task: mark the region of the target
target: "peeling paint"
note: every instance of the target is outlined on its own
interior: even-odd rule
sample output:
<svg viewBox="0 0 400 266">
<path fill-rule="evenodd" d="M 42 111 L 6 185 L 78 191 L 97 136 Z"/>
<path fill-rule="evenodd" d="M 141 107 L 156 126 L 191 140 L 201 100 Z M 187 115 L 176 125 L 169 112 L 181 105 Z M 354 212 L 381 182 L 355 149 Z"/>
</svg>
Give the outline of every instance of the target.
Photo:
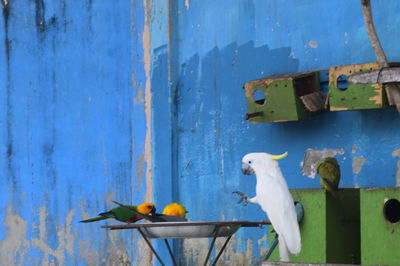
<svg viewBox="0 0 400 266">
<path fill-rule="evenodd" d="M 134 102 L 135 104 L 140 103 L 144 103 L 143 93 L 142 88 L 140 85 L 137 90 L 135 98 L 134 97 Z"/>
<path fill-rule="evenodd" d="M 354 154 L 355 154 L 357 150 L 357 146 L 356 145 L 352 145 L 351 153 Z"/>
<path fill-rule="evenodd" d="M 185 0 L 185 5 L 186 9 L 189 9 L 190 4 L 189 0 Z"/>
<path fill-rule="evenodd" d="M 22 266 L 23 259 L 28 250 L 29 250 L 30 244 L 28 240 L 26 240 L 27 226 L 27 222 L 18 215 L 12 212 L 10 206 L 7 210 L 3 224 L 8 228 L 5 239 L 0 242 L 0 265 L 15 265 L 18 260 Z"/>
<path fill-rule="evenodd" d="M 136 191 L 140 191 L 139 190 L 142 184 L 142 179 L 144 168 L 145 160 L 145 156 L 142 154 L 141 153 L 138 157 L 137 161 L 136 172 L 137 180 Z"/>
<path fill-rule="evenodd" d="M 132 88 L 136 87 L 137 83 L 136 81 L 134 72 L 132 72 L 131 77 L 131 86 Z"/>
<path fill-rule="evenodd" d="M 318 43 L 314 41 L 309 41 L 309 43 L 308 43 L 311 48 L 318 48 Z"/>
<path fill-rule="evenodd" d="M 71 232 L 72 219 L 75 213 L 75 209 L 70 211 L 66 218 L 65 227 L 58 230 L 57 234 L 58 242 L 58 246 L 55 250 L 50 247 L 46 240 L 46 222 L 47 212 L 45 207 L 40 207 L 39 212 L 39 238 L 32 238 L 31 241 L 33 247 L 36 247 L 44 253 L 42 263 L 42 265 L 50 265 L 50 256 L 53 256 L 56 260 L 55 264 L 60 265 L 65 265 L 65 251 L 69 256 L 73 257 L 74 237 Z"/>
<path fill-rule="evenodd" d="M 151 55 L 150 32 L 150 11 L 149 0 L 143 0 L 145 12 L 145 20 L 142 40 L 144 52 L 144 67 L 146 79 L 145 88 L 145 107 L 146 123 L 147 131 L 146 129 L 145 146 L 146 175 L 146 190 L 145 201 L 151 201 L 152 197 L 152 159 L 151 144 L 152 128 L 151 123 L 152 119 L 151 108 L 152 108 L 151 103 L 152 98 L 151 91 L 151 77 L 150 73 L 151 65 Z"/>
<path fill-rule="evenodd" d="M 99 265 L 100 258 L 99 254 L 96 249 L 91 246 L 91 244 L 90 240 L 84 241 L 79 240 L 78 243 L 79 251 L 79 255 L 82 260 L 88 265 L 90 266 L 95 265 Z"/>
<path fill-rule="evenodd" d="M 153 265 L 152 258 L 153 258 L 153 254 L 152 252 L 143 238 L 139 238 L 137 243 L 137 247 L 139 251 L 138 265 Z"/>
<path fill-rule="evenodd" d="M 204 238 L 197 239 L 193 238 L 194 239 L 184 239 L 183 242 L 183 250 L 182 250 L 185 260 L 186 260 L 184 264 L 187 265 L 199 264 L 200 262 L 204 260 L 207 254 L 209 242 L 208 239 Z"/>
<path fill-rule="evenodd" d="M 366 159 L 365 158 L 364 156 L 359 156 L 361 157 L 354 157 L 352 161 L 352 171 L 355 175 L 356 174 L 360 173 L 361 170 L 363 165 L 364 164 Z"/>
<path fill-rule="evenodd" d="M 392 152 L 392 157 L 395 157 L 400 156 L 400 149 L 397 149 Z"/>
<path fill-rule="evenodd" d="M 400 187 L 400 160 L 398 160 L 396 166 L 397 164 L 396 179 L 396 187 Z"/>
<path fill-rule="evenodd" d="M 108 230 L 109 244 L 107 247 L 108 255 L 107 253 L 105 265 L 120 266 L 129 266 L 131 265 L 131 261 L 129 257 L 125 247 L 124 246 L 124 242 L 120 240 L 121 241 L 118 241 L 117 232 L 109 231 Z"/>
<path fill-rule="evenodd" d="M 249 262 L 254 260 L 253 253 L 253 246 L 251 238 L 246 240 L 246 248 L 244 252 L 235 250 L 235 247 L 240 246 L 243 240 L 242 238 L 233 237 L 228 244 L 221 257 L 219 261 L 218 260 L 218 265 L 247 265 Z M 206 257 L 209 245 L 209 239 L 184 239 L 183 241 L 182 250 L 185 260 L 183 264 L 186 265 L 198 265 L 204 262 L 205 257 Z M 267 250 L 267 237 L 265 234 L 261 239 L 257 240 L 258 245 L 260 254 L 266 254 Z M 225 241 L 225 238 L 217 238 L 215 245 L 215 250 L 218 252 L 222 247 Z"/>
<path fill-rule="evenodd" d="M 302 169 L 302 174 L 307 176 L 311 178 L 315 178 L 316 172 L 315 166 L 322 158 L 335 156 L 337 154 L 343 155 L 345 150 L 341 149 L 326 149 L 326 148 L 322 150 L 307 149 L 305 153 L 303 162 L 301 163 Z"/>
<path fill-rule="evenodd" d="M 253 261 L 254 260 L 253 253 L 253 247 L 252 240 L 247 238 L 246 243 L 246 247 L 244 252 L 238 251 L 236 251 L 234 247 L 239 245 L 242 240 L 239 238 L 233 238 L 227 247 L 222 255 L 218 264 L 221 265 L 231 265 L 235 266 L 248 265 L 249 261 Z M 217 250 L 220 250 L 223 244 L 225 239 L 221 238 L 216 241 L 216 246 Z"/>
<path fill-rule="evenodd" d="M 369 98 L 370 101 L 374 102 L 374 104 L 381 105 L 383 100 L 382 93 L 383 92 L 382 85 L 380 84 L 372 84 L 371 86 L 376 89 L 373 91 L 375 92 L 375 96 Z"/>
</svg>

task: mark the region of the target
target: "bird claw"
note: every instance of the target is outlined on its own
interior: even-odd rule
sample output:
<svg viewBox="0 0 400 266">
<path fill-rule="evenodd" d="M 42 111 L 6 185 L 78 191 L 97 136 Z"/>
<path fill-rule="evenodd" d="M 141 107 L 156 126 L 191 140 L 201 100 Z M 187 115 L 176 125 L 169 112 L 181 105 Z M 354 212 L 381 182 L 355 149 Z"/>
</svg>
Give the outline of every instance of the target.
<svg viewBox="0 0 400 266">
<path fill-rule="evenodd" d="M 236 194 L 237 194 L 242 198 L 238 201 L 238 205 L 239 204 L 243 202 L 243 206 L 247 206 L 249 202 L 248 200 L 248 196 L 245 194 L 239 191 L 234 191 L 231 193 Z"/>
</svg>

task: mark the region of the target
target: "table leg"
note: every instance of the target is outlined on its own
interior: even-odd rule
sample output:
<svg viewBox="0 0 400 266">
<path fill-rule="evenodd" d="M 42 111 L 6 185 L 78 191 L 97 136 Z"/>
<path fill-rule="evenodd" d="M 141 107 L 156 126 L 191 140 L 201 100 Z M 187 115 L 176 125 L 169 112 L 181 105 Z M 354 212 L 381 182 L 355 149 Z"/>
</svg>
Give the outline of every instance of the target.
<svg viewBox="0 0 400 266">
<path fill-rule="evenodd" d="M 224 244 L 218 254 L 214 261 L 213 260 L 212 266 L 215 266 L 218 260 L 222 254 L 227 245 L 229 241 L 232 237 L 234 235 L 230 235 L 226 240 Z"/>
<path fill-rule="evenodd" d="M 177 264 L 174 256 L 168 241 L 167 239 L 164 239 L 165 244 L 167 248 L 168 252 L 170 256 L 174 266 L 177 266 Z"/>
<path fill-rule="evenodd" d="M 210 256 L 215 243 L 216 239 L 218 235 L 219 230 L 219 226 L 217 225 L 216 225 L 214 236 L 208 251 L 204 264 L 204 266 L 206 266 L 208 262 Z"/>
<path fill-rule="evenodd" d="M 138 230 L 150 248 L 155 255 L 158 260 L 159 261 L 161 265 L 165 266 L 165 265 L 158 254 L 155 250 L 150 242 L 144 234 L 141 229 L 142 228 L 138 228 Z"/>
</svg>

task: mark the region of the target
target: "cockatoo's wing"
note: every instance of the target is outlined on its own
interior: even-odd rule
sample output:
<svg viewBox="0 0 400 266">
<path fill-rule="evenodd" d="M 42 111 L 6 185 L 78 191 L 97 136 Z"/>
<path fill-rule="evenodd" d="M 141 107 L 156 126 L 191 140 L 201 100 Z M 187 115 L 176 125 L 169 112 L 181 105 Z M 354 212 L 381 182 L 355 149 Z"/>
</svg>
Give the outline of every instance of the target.
<svg viewBox="0 0 400 266">
<path fill-rule="evenodd" d="M 274 189 L 268 189 L 267 196 L 263 198 L 259 197 L 259 203 L 264 211 L 267 213 L 270 220 L 274 228 L 279 235 L 280 238 L 284 238 L 286 245 L 290 252 L 296 255 L 300 252 L 301 248 L 301 240 L 298 222 L 293 200 L 291 195 L 287 187 L 286 182 L 282 179 L 285 183 L 279 182 L 275 184 L 269 184 Z"/>
</svg>

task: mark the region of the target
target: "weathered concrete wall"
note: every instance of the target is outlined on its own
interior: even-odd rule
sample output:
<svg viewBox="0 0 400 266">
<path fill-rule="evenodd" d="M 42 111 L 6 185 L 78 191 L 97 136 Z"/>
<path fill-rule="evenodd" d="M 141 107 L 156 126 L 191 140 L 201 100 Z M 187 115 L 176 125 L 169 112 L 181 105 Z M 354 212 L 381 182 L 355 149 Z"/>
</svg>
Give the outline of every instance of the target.
<svg viewBox="0 0 400 266">
<path fill-rule="evenodd" d="M 319 188 L 319 180 L 311 178 L 315 173 L 306 169 L 303 176 L 301 167 L 306 150 L 312 155 L 325 153 L 335 155 L 342 167 L 342 187 L 392 186 L 399 185 L 398 154 L 400 139 L 399 129 L 400 117 L 394 109 L 362 111 L 332 112 L 297 122 L 251 125 L 243 119 L 246 112 L 244 93 L 242 89 L 244 82 L 273 74 L 321 69 L 327 69 L 331 66 L 376 61 L 364 25 L 359 1 L 319 1 L 315 0 L 299 1 L 208 1 L 171 1 L 169 9 L 169 39 L 158 46 L 156 64 L 168 67 L 170 75 L 170 93 L 153 95 L 160 104 L 154 105 L 154 113 L 170 108 L 171 119 L 167 120 L 154 119 L 154 133 L 165 136 L 157 138 L 156 163 L 166 164 L 154 176 L 155 186 L 161 187 L 169 175 L 173 177 L 169 199 L 162 194 L 166 191 L 156 189 L 156 197 L 161 205 L 171 198 L 186 204 L 191 220 L 226 220 L 235 219 L 258 220 L 266 217 L 258 206 L 242 207 L 236 204 L 237 198 L 230 193 L 238 189 L 251 195 L 254 193 L 255 178 L 241 175 L 241 157 L 248 152 L 265 151 L 272 153 L 289 152 L 289 157 L 279 162 L 291 188 Z M 393 1 L 372 1 L 377 31 L 390 61 L 400 61 L 399 2 Z M 236 234 L 229 251 L 223 256 L 223 260 L 230 265 L 257 260 L 267 247 L 266 230 L 242 229 Z M 183 251 L 187 261 L 194 264 L 202 259 L 203 253 L 197 253 L 197 244 L 204 248 L 209 242 L 205 240 L 187 241 Z M 153 79 L 152 86 L 163 86 L 168 79 Z M 166 137 L 162 131 L 167 122 L 171 130 L 172 138 Z M 153 76 L 165 73 L 154 68 Z"/>
<path fill-rule="evenodd" d="M 100 228 L 100 224 L 80 224 L 78 221 L 106 210 L 112 205 L 111 199 L 128 203 L 137 203 L 151 199 L 150 100 L 150 70 L 149 23 L 143 1 L 47 1 L 1 0 L 0 40 L 0 133 L 0 207 L 3 211 L 0 221 L 0 265 L 127 265 L 150 261 L 147 250 L 138 248 L 143 244 L 133 232 L 109 232 Z"/>
</svg>

